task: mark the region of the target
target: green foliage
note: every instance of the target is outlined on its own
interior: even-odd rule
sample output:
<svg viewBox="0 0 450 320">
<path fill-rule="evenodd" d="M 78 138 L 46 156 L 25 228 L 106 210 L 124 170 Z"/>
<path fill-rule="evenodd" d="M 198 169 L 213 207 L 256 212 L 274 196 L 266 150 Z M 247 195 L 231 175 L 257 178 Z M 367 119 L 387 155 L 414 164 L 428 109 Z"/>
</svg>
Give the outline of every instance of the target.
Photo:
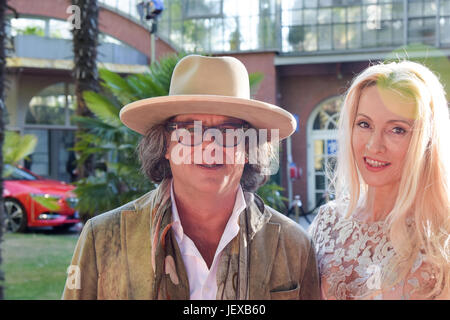
<svg viewBox="0 0 450 320">
<path fill-rule="evenodd" d="M 258 91 L 260 84 L 264 78 L 264 74 L 260 72 L 257 72 L 249 74 L 249 78 L 251 94 L 251 95 L 253 99 L 256 95 L 256 94 Z"/>
<path fill-rule="evenodd" d="M 77 187 L 75 191 L 79 198 L 78 207 L 82 219 L 84 220 L 97 214 L 113 209 L 137 198 L 156 187 L 140 171 L 140 165 L 136 151 L 140 135 L 124 126 L 120 121 L 119 117 L 120 107 L 134 101 L 151 97 L 168 95 L 172 73 L 175 66 L 184 54 L 170 55 L 151 65 L 148 72 L 141 74 L 135 74 L 124 77 L 105 69 L 99 70 L 103 92 L 99 93 L 84 91 L 83 96 L 90 111 L 94 114 L 94 118 L 76 116 L 72 118 L 85 130 L 77 133 L 77 142 L 74 149 L 79 155 L 78 163 L 82 163 L 91 156 L 95 158 L 96 167 L 95 174 L 75 183 Z M 283 198 L 279 196 L 275 185 L 269 185 L 262 188 L 263 199 L 270 205 L 280 209 Z M 253 89 L 263 80 L 263 73 L 250 74 L 250 84 Z"/>
<path fill-rule="evenodd" d="M 14 165 L 28 156 L 33 153 L 37 143 L 37 137 L 33 135 L 29 134 L 21 135 L 19 133 L 11 131 L 5 131 L 5 137 L 3 147 L 2 146 L 4 164 Z"/>
<path fill-rule="evenodd" d="M 258 189 L 257 193 L 264 201 L 268 205 L 274 209 L 280 212 L 286 212 L 286 208 L 285 201 L 289 201 L 286 197 L 282 196 L 281 192 L 285 189 L 274 182 L 269 182 L 264 185 Z"/>
<path fill-rule="evenodd" d="M 44 37 L 45 35 L 44 29 L 40 27 L 36 26 L 28 26 L 22 29 L 17 29 L 17 33 L 23 35 L 34 35 Z"/>
</svg>

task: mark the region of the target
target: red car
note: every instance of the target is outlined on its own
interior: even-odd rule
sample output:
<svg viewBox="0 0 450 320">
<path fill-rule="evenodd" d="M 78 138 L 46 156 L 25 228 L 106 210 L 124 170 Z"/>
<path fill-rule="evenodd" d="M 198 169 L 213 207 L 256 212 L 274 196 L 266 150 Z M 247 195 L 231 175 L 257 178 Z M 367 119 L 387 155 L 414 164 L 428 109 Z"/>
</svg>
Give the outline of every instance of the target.
<svg viewBox="0 0 450 320">
<path fill-rule="evenodd" d="M 6 226 L 9 231 L 16 232 L 23 232 L 29 227 L 37 227 L 50 226 L 62 229 L 67 229 L 80 222 L 78 213 L 74 208 L 77 203 L 77 199 L 74 192 L 75 186 L 60 181 L 45 179 L 21 167 L 17 167 L 9 165 L 5 165 L 4 170 L 4 187 L 3 194 L 5 209 L 5 214 Z M 41 199 L 45 200 L 52 199 L 53 209 L 45 207 Z"/>
</svg>

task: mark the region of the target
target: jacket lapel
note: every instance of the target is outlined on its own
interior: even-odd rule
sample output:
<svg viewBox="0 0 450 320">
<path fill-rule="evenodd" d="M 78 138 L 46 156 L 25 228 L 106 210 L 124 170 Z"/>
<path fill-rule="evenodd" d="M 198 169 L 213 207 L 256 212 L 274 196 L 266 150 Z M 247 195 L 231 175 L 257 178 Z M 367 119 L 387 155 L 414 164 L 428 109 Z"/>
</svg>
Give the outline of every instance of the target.
<svg viewBox="0 0 450 320">
<path fill-rule="evenodd" d="M 150 215 L 145 208 L 138 210 L 123 210 L 122 213 L 121 231 L 122 247 L 125 251 L 125 256 L 128 281 L 128 299 L 150 299 L 151 295 L 153 274 L 151 263 L 150 228 Z"/>
<path fill-rule="evenodd" d="M 273 223 L 267 223 L 255 236 L 250 244 L 250 264 L 249 295 L 249 299 L 253 300 L 258 299 L 270 299 L 270 292 L 266 290 L 269 282 L 276 253 L 280 231 L 280 225 Z"/>
<path fill-rule="evenodd" d="M 250 193 L 246 193 L 248 209 L 249 246 L 250 250 L 249 271 L 249 299 L 270 299 L 270 292 L 266 290 L 269 282 L 276 253 L 281 228 L 279 224 L 268 222 L 273 214 L 264 207 L 263 201 L 257 196 Z"/>
<path fill-rule="evenodd" d="M 121 231 L 122 247 L 125 251 L 124 254 L 126 263 L 128 283 L 128 299 L 152 299 L 152 294 L 154 274 L 151 259 L 151 212 L 154 208 L 156 199 L 162 200 L 161 195 L 166 190 L 161 187 L 166 187 L 166 183 L 162 183 L 157 189 L 153 190 L 134 201 L 134 210 L 122 210 L 121 219 Z"/>
</svg>

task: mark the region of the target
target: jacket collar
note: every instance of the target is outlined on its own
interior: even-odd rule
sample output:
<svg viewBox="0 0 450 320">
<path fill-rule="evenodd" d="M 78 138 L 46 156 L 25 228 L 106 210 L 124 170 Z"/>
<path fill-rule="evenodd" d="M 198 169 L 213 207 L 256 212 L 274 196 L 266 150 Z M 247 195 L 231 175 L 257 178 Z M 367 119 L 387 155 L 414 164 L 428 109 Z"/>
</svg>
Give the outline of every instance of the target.
<svg viewBox="0 0 450 320">
<path fill-rule="evenodd" d="M 247 213 L 248 217 L 247 218 L 249 229 L 249 240 L 252 240 L 257 232 L 262 229 L 265 224 L 270 220 L 272 214 L 269 210 L 265 210 L 264 203 L 262 199 L 258 195 L 249 192 L 245 192 L 244 197 L 246 201 L 247 207 Z"/>
</svg>

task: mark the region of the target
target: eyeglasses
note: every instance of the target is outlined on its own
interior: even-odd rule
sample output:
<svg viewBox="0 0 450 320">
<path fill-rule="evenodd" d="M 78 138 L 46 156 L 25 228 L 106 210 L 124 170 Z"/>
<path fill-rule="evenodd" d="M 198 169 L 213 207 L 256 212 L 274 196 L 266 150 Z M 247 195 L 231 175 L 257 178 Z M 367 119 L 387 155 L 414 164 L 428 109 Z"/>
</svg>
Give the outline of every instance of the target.
<svg viewBox="0 0 450 320">
<path fill-rule="evenodd" d="M 165 127 L 168 132 L 172 132 L 175 131 L 177 141 L 183 145 L 188 146 L 195 146 L 202 143 L 205 132 L 211 136 L 211 140 L 218 144 L 219 146 L 228 147 L 234 147 L 241 143 L 245 133 L 251 126 L 247 123 L 225 123 L 215 126 L 203 126 L 200 121 L 196 121 L 192 122 L 168 122 Z"/>
</svg>

